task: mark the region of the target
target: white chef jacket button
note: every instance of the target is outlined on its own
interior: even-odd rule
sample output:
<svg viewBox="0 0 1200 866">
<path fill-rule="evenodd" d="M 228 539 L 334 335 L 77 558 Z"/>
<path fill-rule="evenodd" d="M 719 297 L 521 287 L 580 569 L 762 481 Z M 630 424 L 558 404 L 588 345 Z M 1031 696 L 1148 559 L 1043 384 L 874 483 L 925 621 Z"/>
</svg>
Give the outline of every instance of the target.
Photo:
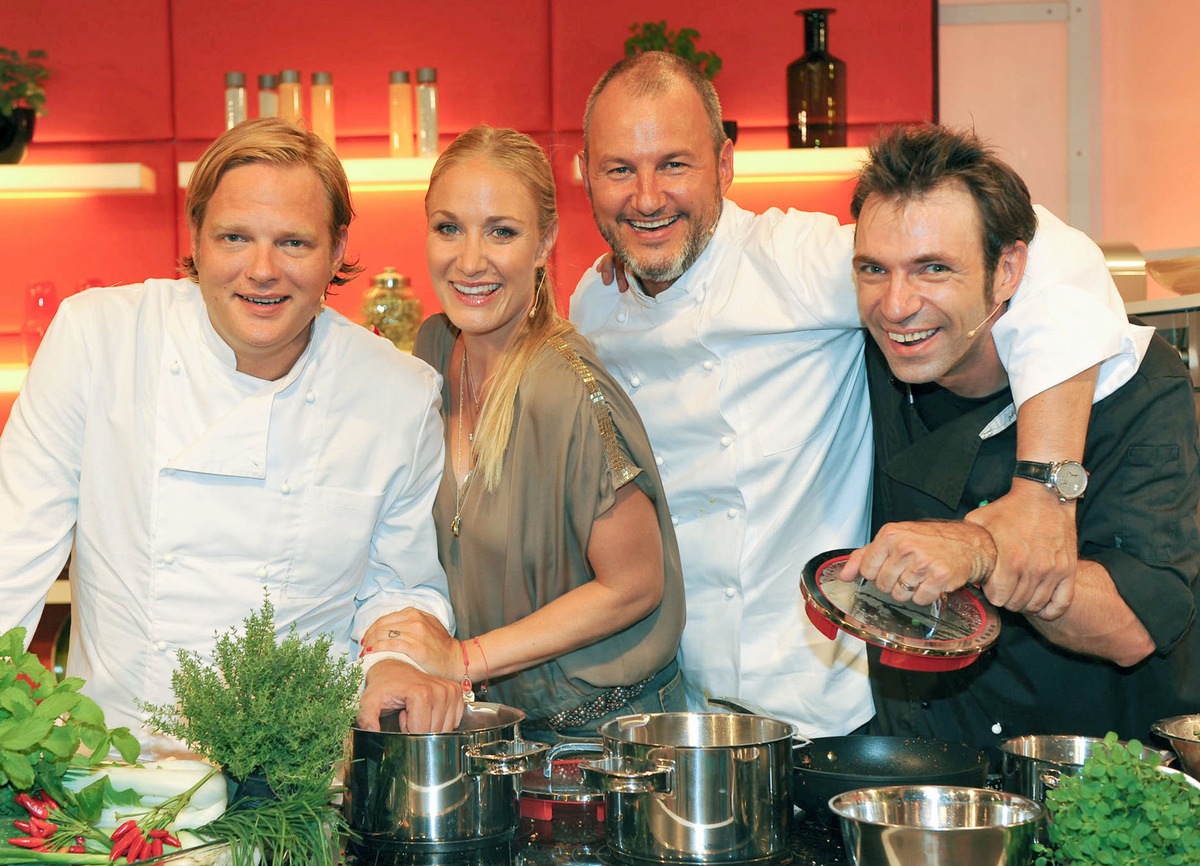
<svg viewBox="0 0 1200 866">
<path fill-rule="evenodd" d="M 739 512 L 736 508 L 730 507 L 727 511 L 727 516 L 732 519 L 738 517 Z"/>
<path fill-rule="evenodd" d="M 731 586 L 725 588 L 724 593 L 726 598 L 732 599 L 736 596 L 737 592 L 735 588 Z"/>
<path fill-rule="evenodd" d="M 625 322 L 627 318 L 627 314 L 624 310 L 617 312 L 616 318 L 618 322 Z"/>
<path fill-rule="evenodd" d="M 995 722 L 991 728 L 992 733 L 997 735 L 1001 734 L 1003 730 L 1002 726 L 1000 722 Z"/>
<path fill-rule="evenodd" d="M 731 436 L 725 435 L 720 438 L 720 444 L 723 448 L 727 448 L 732 444 L 733 440 Z"/>
<path fill-rule="evenodd" d="M 630 377 L 630 383 L 631 387 L 636 388 L 640 386 L 641 382 L 640 377 L 636 376 Z"/>
<path fill-rule="evenodd" d="M 177 375 L 181 372 L 181 367 L 180 362 L 176 361 L 171 364 L 169 369 L 172 374 Z"/>
<path fill-rule="evenodd" d="M 172 565 L 175 560 L 174 554 L 166 553 L 162 558 L 163 563 L 166 565 Z"/>
<path fill-rule="evenodd" d="M 679 518 L 673 514 L 671 516 L 671 524 L 674 526 L 678 526 L 679 522 Z"/>
<path fill-rule="evenodd" d="M 291 488 L 289 483 L 283 482 L 280 486 L 279 490 L 282 495 L 287 495 L 291 492 Z"/>
<path fill-rule="evenodd" d="M 702 364 L 704 370 L 709 371 L 713 369 L 715 365 L 713 361 L 711 359 L 705 360 Z"/>
<path fill-rule="evenodd" d="M 261 566 L 257 569 L 256 574 L 257 578 L 261 579 L 265 579 L 268 575 L 268 570 L 266 566 Z"/>
<path fill-rule="evenodd" d="M 663 466 L 664 461 L 661 455 L 655 454 L 654 458 L 656 466 Z"/>
<path fill-rule="evenodd" d="M 156 641 L 155 648 L 160 652 L 165 652 L 167 649 L 167 645 L 165 641 Z"/>
<path fill-rule="evenodd" d="M 306 402 L 311 404 L 315 402 L 316 398 L 315 392 L 310 391 L 306 393 L 305 398 Z"/>
</svg>

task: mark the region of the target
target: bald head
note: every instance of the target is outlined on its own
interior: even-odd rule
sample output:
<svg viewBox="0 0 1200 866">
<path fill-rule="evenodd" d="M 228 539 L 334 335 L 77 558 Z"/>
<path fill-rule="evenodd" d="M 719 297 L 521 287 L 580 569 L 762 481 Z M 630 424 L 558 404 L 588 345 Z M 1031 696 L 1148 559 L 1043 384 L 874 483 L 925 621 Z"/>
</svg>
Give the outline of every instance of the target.
<svg viewBox="0 0 1200 866">
<path fill-rule="evenodd" d="M 611 96 L 623 99 L 636 99 L 661 95 L 680 88 L 690 89 L 700 97 L 715 155 L 719 155 L 726 139 L 722 123 L 722 111 L 719 98 L 715 90 L 696 65 L 677 56 L 659 51 L 649 51 L 627 57 L 613 66 L 600 78 L 588 97 L 583 122 L 585 155 L 590 144 L 596 103 L 602 94 L 611 89 Z"/>
</svg>

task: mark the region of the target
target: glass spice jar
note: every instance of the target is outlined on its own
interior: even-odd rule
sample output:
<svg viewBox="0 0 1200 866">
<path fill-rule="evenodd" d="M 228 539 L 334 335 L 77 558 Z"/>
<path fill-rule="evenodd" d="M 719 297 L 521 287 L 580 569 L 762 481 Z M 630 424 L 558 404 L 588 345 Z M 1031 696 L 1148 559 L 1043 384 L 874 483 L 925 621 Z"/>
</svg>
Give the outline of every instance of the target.
<svg viewBox="0 0 1200 866">
<path fill-rule="evenodd" d="M 371 287 L 364 295 L 364 323 L 389 340 L 402 351 L 411 352 L 416 334 L 422 320 L 422 304 L 412 291 L 409 279 L 389 266 L 384 271 L 373 278 Z"/>
</svg>

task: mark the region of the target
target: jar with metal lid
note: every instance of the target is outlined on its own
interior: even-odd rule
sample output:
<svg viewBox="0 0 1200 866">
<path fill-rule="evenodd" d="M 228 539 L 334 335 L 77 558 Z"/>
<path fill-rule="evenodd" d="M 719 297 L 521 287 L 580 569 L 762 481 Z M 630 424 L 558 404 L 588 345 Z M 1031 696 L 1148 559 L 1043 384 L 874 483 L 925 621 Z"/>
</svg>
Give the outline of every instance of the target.
<svg viewBox="0 0 1200 866">
<path fill-rule="evenodd" d="M 388 267 L 373 278 L 372 285 L 364 295 L 364 323 L 388 339 L 402 351 L 411 352 L 416 334 L 422 319 L 422 305 L 411 289 L 409 278 Z"/>
</svg>

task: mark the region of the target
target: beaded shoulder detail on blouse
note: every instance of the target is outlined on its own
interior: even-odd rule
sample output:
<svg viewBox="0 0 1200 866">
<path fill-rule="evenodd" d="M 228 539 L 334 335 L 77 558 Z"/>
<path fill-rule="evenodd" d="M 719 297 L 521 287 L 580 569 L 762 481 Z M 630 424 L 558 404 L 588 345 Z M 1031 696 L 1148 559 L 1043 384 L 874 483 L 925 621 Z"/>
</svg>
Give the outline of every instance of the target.
<svg viewBox="0 0 1200 866">
<path fill-rule="evenodd" d="M 621 479 L 618 487 L 632 480 L 636 474 L 620 449 L 608 402 L 595 378 L 594 373 L 562 336 L 557 336 L 549 339 L 548 344 L 558 352 L 579 377 L 587 391 L 610 468 L 616 478 Z"/>
</svg>

